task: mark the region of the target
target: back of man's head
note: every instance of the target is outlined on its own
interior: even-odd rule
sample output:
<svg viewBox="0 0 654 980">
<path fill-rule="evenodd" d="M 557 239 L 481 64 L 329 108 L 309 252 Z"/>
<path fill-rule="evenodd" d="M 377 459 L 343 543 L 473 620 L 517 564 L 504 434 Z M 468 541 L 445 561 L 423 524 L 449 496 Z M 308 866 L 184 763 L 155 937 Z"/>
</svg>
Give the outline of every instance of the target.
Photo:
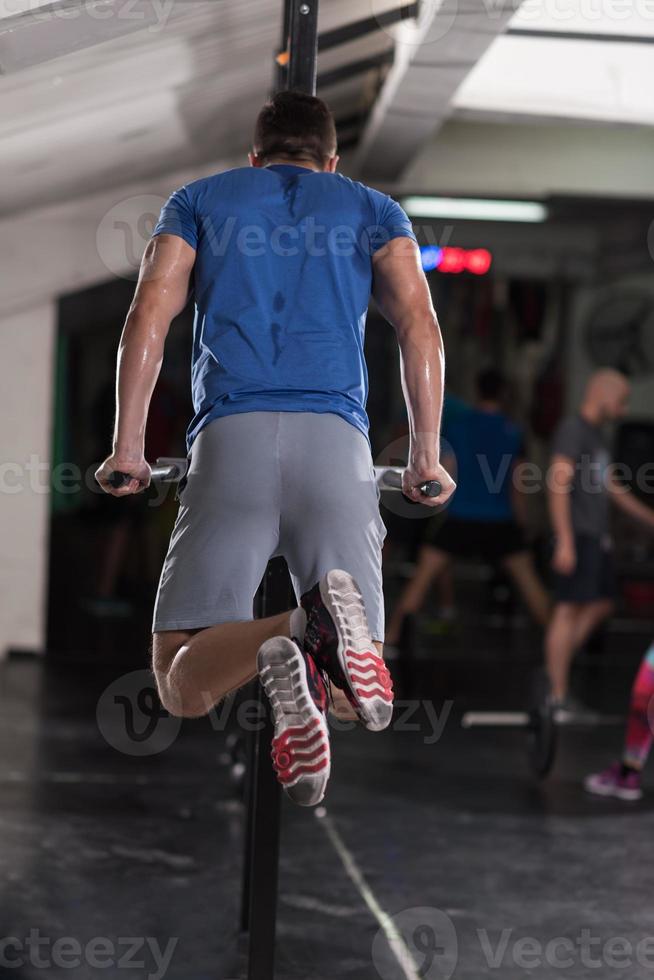
<svg viewBox="0 0 654 980">
<path fill-rule="evenodd" d="M 618 419 L 625 414 L 630 391 L 630 384 L 628 378 L 619 370 L 609 367 L 605 367 L 595 371 L 588 380 L 584 396 L 584 405 L 603 419 Z"/>
<path fill-rule="evenodd" d="M 299 92 L 285 91 L 276 94 L 261 110 L 256 121 L 253 147 L 254 153 L 264 164 L 278 160 L 295 160 L 310 161 L 322 169 L 330 159 L 336 156 L 337 148 L 336 130 L 333 116 L 328 106 L 321 99 Z"/>
</svg>

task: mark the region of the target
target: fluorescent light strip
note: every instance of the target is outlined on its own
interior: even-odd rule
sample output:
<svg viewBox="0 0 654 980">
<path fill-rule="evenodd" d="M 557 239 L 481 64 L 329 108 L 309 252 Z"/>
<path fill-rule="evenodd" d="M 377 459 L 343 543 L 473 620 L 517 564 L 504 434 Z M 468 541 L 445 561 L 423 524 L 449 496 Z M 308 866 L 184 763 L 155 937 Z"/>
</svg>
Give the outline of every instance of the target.
<svg viewBox="0 0 654 980">
<path fill-rule="evenodd" d="M 537 202 L 463 198 L 451 198 L 424 196 L 410 196 L 403 199 L 401 203 L 409 216 L 428 218 L 442 218 L 483 221 L 542 222 L 547 219 L 548 213 L 546 206 Z"/>
</svg>

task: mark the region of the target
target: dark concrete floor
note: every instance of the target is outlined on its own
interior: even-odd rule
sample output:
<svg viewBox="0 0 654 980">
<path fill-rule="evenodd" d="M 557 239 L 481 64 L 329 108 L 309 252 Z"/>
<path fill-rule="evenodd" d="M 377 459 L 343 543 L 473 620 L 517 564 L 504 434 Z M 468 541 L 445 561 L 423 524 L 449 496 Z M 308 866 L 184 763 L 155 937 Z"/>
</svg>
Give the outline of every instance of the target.
<svg viewBox="0 0 654 980">
<path fill-rule="evenodd" d="M 481 648 L 478 634 L 438 640 L 438 662 L 426 648 L 414 671 L 415 715 L 402 717 L 387 733 L 333 732 L 333 776 L 322 818 L 284 803 L 276 977 L 280 980 L 401 980 L 406 977 L 510 980 L 622 976 L 634 980 L 654 976 L 651 851 L 654 822 L 654 790 L 635 806 L 586 798 L 579 784 L 584 774 L 614 759 L 621 742 L 620 728 L 564 732 L 554 774 L 540 786 L 529 777 L 520 734 L 462 731 L 460 713 L 468 707 L 521 707 L 539 642 L 534 633 L 485 631 Z M 215 717 L 161 729 L 149 739 L 120 741 L 116 711 L 126 719 L 119 686 L 101 696 L 116 675 L 81 666 L 11 660 L 0 672 L 0 871 L 0 939 L 14 937 L 21 945 L 0 946 L 0 976 L 32 980 L 42 977 L 195 980 L 237 980 L 242 974 L 236 938 L 244 814 L 223 761 L 225 737 Z M 578 689 L 603 710 L 624 710 L 631 677 L 648 637 L 613 635 L 604 654 L 584 659 L 575 674 Z M 393 921 L 413 952 L 414 966 L 400 968 L 365 897 Z M 446 701 L 454 701 L 440 737 L 434 731 Z M 159 965 L 168 948 L 170 964 Z M 145 715 L 133 725 L 142 732 Z"/>
</svg>

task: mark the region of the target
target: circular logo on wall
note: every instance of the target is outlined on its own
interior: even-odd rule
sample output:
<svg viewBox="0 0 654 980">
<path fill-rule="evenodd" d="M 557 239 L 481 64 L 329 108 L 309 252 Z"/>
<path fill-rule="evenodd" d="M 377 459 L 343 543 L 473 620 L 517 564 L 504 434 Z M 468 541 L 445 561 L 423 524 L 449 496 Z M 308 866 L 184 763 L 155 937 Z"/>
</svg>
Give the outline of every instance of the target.
<svg viewBox="0 0 654 980">
<path fill-rule="evenodd" d="M 458 14 L 458 0 L 423 0 L 412 9 L 410 5 L 404 5 L 404 11 L 414 16 L 405 16 L 399 21 L 389 13 L 389 6 L 386 0 L 371 0 L 373 14 L 381 30 L 394 40 L 396 58 L 412 57 L 418 48 L 442 41 L 450 31 Z M 487 12 L 490 16 L 491 7 Z"/>
<path fill-rule="evenodd" d="M 408 500 L 400 490 L 384 489 L 383 483 L 380 487 L 381 495 L 380 502 L 382 507 L 394 514 L 414 520 L 429 518 L 445 513 L 445 508 L 436 508 Z M 380 451 L 374 461 L 376 466 L 405 469 L 409 453 L 409 435 L 395 440 Z M 441 438 L 441 456 L 447 453 L 452 455 L 452 448 Z"/>
<path fill-rule="evenodd" d="M 425 980 L 450 980 L 456 968 L 458 960 L 458 940 L 456 930 L 450 917 L 441 910 L 430 907 L 417 907 L 401 911 L 391 919 L 396 935 L 389 934 L 389 930 L 381 930 L 376 934 L 372 948 L 372 959 L 378 974 L 383 980 L 405 980 L 408 975 L 416 975 Z"/>
<path fill-rule="evenodd" d="M 144 669 L 131 672 L 118 678 L 107 687 L 99 699 L 96 712 L 96 720 L 101 733 L 107 743 L 121 753 L 133 756 L 148 756 L 160 753 L 170 747 L 178 735 L 182 722 L 182 718 L 170 716 L 161 705 L 151 671 Z"/>
<path fill-rule="evenodd" d="M 156 224 L 162 207 L 166 199 L 160 195 L 148 194 L 124 198 L 107 211 L 99 223 L 96 235 L 96 245 L 99 257 L 108 270 L 115 276 L 131 280 L 137 280 L 142 256 Z"/>
</svg>

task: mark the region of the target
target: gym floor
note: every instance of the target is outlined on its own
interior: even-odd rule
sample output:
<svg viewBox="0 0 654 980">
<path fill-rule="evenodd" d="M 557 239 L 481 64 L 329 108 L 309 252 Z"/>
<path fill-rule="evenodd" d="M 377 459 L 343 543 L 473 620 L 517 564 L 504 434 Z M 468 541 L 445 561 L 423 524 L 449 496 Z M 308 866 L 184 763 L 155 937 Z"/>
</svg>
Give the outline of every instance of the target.
<svg viewBox="0 0 654 980">
<path fill-rule="evenodd" d="M 524 739 L 516 732 L 463 731 L 458 723 L 462 709 L 520 707 L 537 654 L 538 634 L 485 630 L 481 649 L 478 634 L 428 641 L 410 679 L 419 705 L 383 734 L 333 731 L 333 773 L 324 808 L 316 813 L 283 804 L 277 967 L 278 980 L 402 980 L 407 977 L 520 980 L 525 977 L 652 977 L 654 950 L 649 912 L 654 791 L 635 806 L 587 798 L 579 785 L 583 775 L 617 756 L 621 728 L 564 732 L 553 776 L 539 786 L 527 773 Z M 244 975 L 237 934 L 244 811 L 226 764 L 226 738 L 215 718 L 188 722 L 164 735 L 160 752 L 139 755 L 112 744 L 110 707 L 121 702 L 111 677 L 94 668 L 17 659 L 4 664 L 0 678 L 2 891 L 0 935 L 22 940 L 21 964 L 0 974 L 30 980 L 43 976 L 78 978 L 117 976 L 127 980 L 167 976 L 168 980 L 236 980 Z M 587 655 L 575 669 L 576 688 L 601 710 L 624 712 L 629 685 L 648 637 L 612 634 L 600 655 Z M 414 925 L 413 966 L 392 953 L 393 926 Z M 75 947 L 60 945 L 68 938 L 84 950 L 83 966 L 75 966 Z M 8 961 L 19 956 L 16 948 L 3 951 Z M 28 947 L 25 940 L 38 934 L 40 945 Z M 438 645 L 438 663 L 428 647 Z"/>
</svg>

